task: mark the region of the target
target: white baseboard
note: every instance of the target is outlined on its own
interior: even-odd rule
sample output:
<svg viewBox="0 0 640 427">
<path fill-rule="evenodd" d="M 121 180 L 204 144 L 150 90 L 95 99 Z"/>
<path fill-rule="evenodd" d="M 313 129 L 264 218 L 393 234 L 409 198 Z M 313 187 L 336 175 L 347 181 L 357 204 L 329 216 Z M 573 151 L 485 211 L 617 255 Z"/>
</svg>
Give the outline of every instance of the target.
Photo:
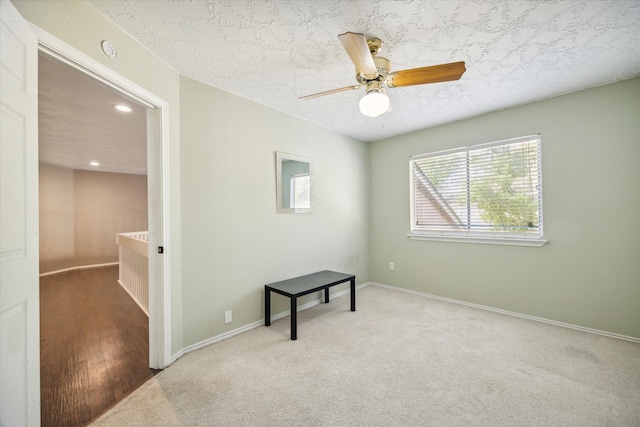
<svg viewBox="0 0 640 427">
<path fill-rule="evenodd" d="M 623 340 L 640 343 L 640 338 L 632 337 L 594 329 L 581 326 L 528 315 L 496 308 L 439 296 L 412 290 L 378 283 L 370 282 L 371 285 L 425 297 L 442 301 L 475 308 L 512 316 L 534 321 L 545 323 L 576 330 Z"/>
<path fill-rule="evenodd" d="M 42 277 L 57 274 L 71 271 L 88 269 L 104 267 L 118 265 L 120 262 L 111 262 L 113 263 L 96 264 L 92 265 L 78 266 L 71 267 L 59 270 L 43 273 L 38 276 Z"/>
<path fill-rule="evenodd" d="M 239 334 L 256 328 L 264 325 L 265 321 L 266 320 L 262 319 L 241 327 L 199 342 L 186 347 L 172 357 L 171 363 L 175 362 L 180 357 L 185 354 L 232 337 Z M 302 311 L 317 305 L 324 301 L 324 297 L 322 296 L 316 300 L 311 301 L 298 307 L 297 312 Z M 288 310 L 271 316 L 271 320 L 274 321 L 289 316 L 292 312 Z M 330 300 L 349 293 L 351 289 L 346 289 L 330 295 Z M 361 289 L 373 283 L 368 282 L 363 284 L 356 286 L 356 290 Z"/>
<path fill-rule="evenodd" d="M 446 302 L 457 304 L 498 313 L 567 328 L 609 337 L 633 342 L 640 343 L 640 338 L 632 337 L 608 332 L 538 317 L 523 314 L 486 306 L 462 301 L 398 287 L 372 282 L 366 282 L 356 287 L 356 289 L 361 289 L 368 286 L 376 286 Z M 172 357 L 171 362 L 172 363 L 185 354 L 232 337 L 239 334 L 264 325 L 264 319 L 260 320 L 225 333 L 186 347 Z M 298 307 L 298 312 L 320 304 L 323 300 L 322 297 Z M 290 315 L 290 310 L 288 310 L 272 316 L 272 321 L 286 317 Z M 330 295 L 331 299 L 347 294 L 351 290 L 347 289 Z"/>
</svg>

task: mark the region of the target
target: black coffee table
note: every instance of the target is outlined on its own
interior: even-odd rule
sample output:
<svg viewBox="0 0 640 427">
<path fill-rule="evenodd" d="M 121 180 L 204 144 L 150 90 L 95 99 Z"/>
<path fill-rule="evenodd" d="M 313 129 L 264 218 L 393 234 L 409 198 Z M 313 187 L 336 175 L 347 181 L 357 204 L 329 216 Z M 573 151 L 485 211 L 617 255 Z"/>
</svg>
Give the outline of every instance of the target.
<svg viewBox="0 0 640 427">
<path fill-rule="evenodd" d="M 345 282 L 350 281 L 350 293 L 351 311 L 356 311 L 355 280 L 355 275 L 353 275 L 327 270 L 282 281 L 272 283 L 265 285 L 265 326 L 270 326 L 271 320 L 270 293 L 273 292 L 286 296 L 290 298 L 291 314 L 291 340 L 297 340 L 297 298 L 307 294 L 319 291 L 324 290 L 324 302 L 329 304 L 329 288 Z"/>
</svg>

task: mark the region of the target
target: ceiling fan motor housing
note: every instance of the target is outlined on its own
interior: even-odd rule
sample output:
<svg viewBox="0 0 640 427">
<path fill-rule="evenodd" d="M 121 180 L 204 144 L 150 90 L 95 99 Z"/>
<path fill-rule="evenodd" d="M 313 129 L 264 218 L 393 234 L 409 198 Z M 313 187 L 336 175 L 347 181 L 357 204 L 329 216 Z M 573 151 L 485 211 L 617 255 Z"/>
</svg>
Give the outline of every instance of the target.
<svg viewBox="0 0 640 427">
<path fill-rule="evenodd" d="M 361 84 L 366 84 L 371 81 L 375 81 L 378 80 L 382 82 L 386 79 L 390 71 L 391 64 L 389 60 L 383 57 L 373 56 L 373 60 L 375 64 L 377 71 L 377 77 L 374 79 L 368 79 L 360 73 L 356 73 L 356 80 Z"/>
<path fill-rule="evenodd" d="M 383 80 L 386 79 L 386 78 L 390 71 L 391 65 L 390 61 L 387 58 L 374 56 L 373 58 L 374 60 L 375 65 L 376 65 L 379 77 Z"/>
<path fill-rule="evenodd" d="M 365 92 L 368 93 L 372 91 L 383 93 L 386 93 L 383 86 L 383 81 L 381 80 L 375 79 L 377 80 L 371 80 L 366 83 Z"/>
</svg>

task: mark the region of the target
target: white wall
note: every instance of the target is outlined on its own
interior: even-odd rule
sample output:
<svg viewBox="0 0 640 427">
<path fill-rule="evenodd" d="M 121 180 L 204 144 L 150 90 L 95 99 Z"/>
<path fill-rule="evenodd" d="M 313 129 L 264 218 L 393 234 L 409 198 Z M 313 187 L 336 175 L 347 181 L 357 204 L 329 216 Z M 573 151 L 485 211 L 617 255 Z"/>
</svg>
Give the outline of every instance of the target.
<svg viewBox="0 0 640 427">
<path fill-rule="evenodd" d="M 640 78 L 521 106 L 371 144 L 371 280 L 381 283 L 637 338 L 640 334 L 640 92 Z M 542 133 L 542 159 L 544 234 L 549 243 L 540 248 L 420 241 L 409 240 L 409 183 L 408 160 L 411 155 L 505 139 L 535 133 Z M 388 261 L 395 261 L 395 271 L 388 271 Z"/>
<path fill-rule="evenodd" d="M 39 168 L 39 255 L 40 274 L 67 268 L 75 267 L 74 222 L 74 203 L 73 180 L 73 170 L 56 166 L 40 163 Z"/>
<path fill-rule="evenodd" d="M 147 230 L 147 176 L 68 169 L 62 167 L 40 163 L 39 168 L 40 274 L 74 267 L 118 262 L 119 252 L 115 240 L 115 233 L 131 232 Z"/>
</svg>

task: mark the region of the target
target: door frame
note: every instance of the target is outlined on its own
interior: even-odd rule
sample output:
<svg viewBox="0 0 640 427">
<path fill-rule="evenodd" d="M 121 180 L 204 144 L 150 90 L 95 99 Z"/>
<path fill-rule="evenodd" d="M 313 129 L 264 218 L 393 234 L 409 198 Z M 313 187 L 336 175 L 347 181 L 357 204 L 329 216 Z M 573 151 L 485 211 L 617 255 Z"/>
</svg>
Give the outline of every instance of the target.
<svg viewBox="0 0 640 427">
<path fill-rule="evenodd" d="M 154 94 L 141 87 L 42 29 L 29 22 L 38 39 L 38 50 L 106 85 L 147 108 L 147 166 L 149 222 L 149 366 L 155 369 L 163 369 L 171 363 L 171 339 L 170 271 L 171 261 L 170 226 L 169 164 L 170 152 L 168 103 Z M 158 251 L 162 246 L 163 252 Z"/>
</svg>

